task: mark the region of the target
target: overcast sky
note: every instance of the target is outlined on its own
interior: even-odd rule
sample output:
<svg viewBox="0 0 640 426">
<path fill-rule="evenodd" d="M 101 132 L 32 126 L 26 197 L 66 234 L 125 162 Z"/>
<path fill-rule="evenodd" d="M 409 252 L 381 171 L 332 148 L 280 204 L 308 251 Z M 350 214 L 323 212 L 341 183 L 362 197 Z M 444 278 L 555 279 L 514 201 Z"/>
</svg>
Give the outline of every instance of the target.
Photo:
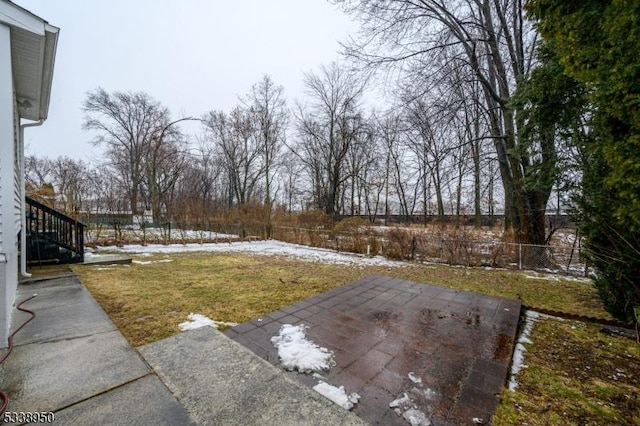
<svg viewBox="0 0 640 426">
<path fill-rule="evenodd" d="M 144 91 L 169 108 L 173 117 L 198 116 L 213 109 L 227 111 L 237 104 L 239 95 L 243 95 L 267 72 L 277 84 L 284 86 L 287 99 L 303 98 L 303 74 L 340 58 L 338 43 L 356 30 L 357 26 L 335 6 L 324 0 L 153 0 L 109 0 L 97 1 L 75 0 L 13 0 L 19 5 L 60 28 L 49 117 L 42 127 L 25 129 L 26 153 L 54 158 L 61 155 L 88 160 L 97 160 L 100 150 L 89 143 L 92 135 L 82 130 L 83 115 L 81 108 L 86 92 L 102 86 L 107 91 Z M 191 126 L 185 131 L 194 133 L 198 128 Z"/>
</svg>

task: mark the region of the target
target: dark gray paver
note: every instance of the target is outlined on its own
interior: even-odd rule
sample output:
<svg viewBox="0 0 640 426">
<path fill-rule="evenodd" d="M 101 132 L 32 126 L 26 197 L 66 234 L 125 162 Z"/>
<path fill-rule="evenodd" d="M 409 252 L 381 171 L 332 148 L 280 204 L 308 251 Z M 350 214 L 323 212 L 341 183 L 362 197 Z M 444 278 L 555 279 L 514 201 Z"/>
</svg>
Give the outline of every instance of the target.
<svg viewBox="0 0 640 426">
<path fill-rule="evenodd" d="M 140 353 L 197 423 L 203 425 L 357 425 L 365 424 L 362 420 L 288 377 L 283 372 L 211 327 L 203 327 L 140 347 Z"/>
<path fill-rule="evenodd" d="M 308 337 L 317 343 L 334 351 L 336 366 L 323 374 L 330 384 L 344 386 L 348 392 L 356 392 L 362 396 L 360 402 L 352 411 L 372 424 L 400 425 L 408 424 L 389 408 L 389 403 L 406 392 L 418 407 L 429 416 L 434 424 L 471 424 L 474 418 L 489 420 L 497 405 L 500 392 L 506 380 L 516 335 L 521 306 L 519 301 L 448 289 L 382 276 L 371 276 L 291 306 L 253 321 L 250 327 L 243 324 L 226 331 L 227 335 L 275 365 L 279 365 L 277 353 L 270 340 L 284 323 L 304 324 L 308 326 Z M 318 381 L 306 375 L 288 373 L 310 387 Z M 423 381 L 419 384 L 412 382 L 407 375 L 412 372 Z"/>
<path fill-rule="evenodd" d="M 171 425 L 191 425 L 195 424 L 189 417 L 170 392 L 155 375 L 148 375 L 111 391 L 92 398 L 55 413 L 55 423 L 62 425 L 146 425 L 150 426 Z"/>
</svg>

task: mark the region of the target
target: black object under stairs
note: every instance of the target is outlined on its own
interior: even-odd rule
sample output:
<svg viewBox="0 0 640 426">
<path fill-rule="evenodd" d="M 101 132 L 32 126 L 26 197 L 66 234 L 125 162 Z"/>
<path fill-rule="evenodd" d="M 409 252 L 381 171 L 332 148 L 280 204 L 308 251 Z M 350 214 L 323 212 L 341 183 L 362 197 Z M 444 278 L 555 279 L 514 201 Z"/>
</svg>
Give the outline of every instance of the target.
<svg viewBox="0 0 640 426">
<path fill-rule="evenodd" d="M 29 197 L 25 197 L 26 207 L 26 246 L 27 261 L 31 263 L 38 262 L 78 263 L 84 262 L 84 224 Z"/>
</svg>

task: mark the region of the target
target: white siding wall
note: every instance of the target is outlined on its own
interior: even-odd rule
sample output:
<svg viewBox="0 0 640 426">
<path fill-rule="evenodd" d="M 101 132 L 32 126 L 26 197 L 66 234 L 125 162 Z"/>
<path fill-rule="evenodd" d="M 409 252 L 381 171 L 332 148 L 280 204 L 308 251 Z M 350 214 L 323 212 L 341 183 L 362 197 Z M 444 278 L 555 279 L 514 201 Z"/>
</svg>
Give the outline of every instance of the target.
<svg viewBox="0 0 640 426">
<path fill-rule="evenodd" d="M 14 191 L 13 198 L 13 206 L 14 212 L 13 216 L 14 230 L 14 234 L 16 237 L 16 245 L 18 241 L 18 235 L 20 232 L 22 223 L 21 219 L 22 211 L 22 204 L 21 200 L 22 196 L 21 185 L 21 173 L 23 173 L 22 166 L 23 163 L 19 140 L 19 130 L 20 119 L 17 110 L 17 103 L 14 95 L 13 113 L 14 123 L 14 138 L 13 142 L 14 150 L 14 172 L 13 187 Z"/>
<path fill-rule="evenodd" d="M 17 161 L 17 154 L 15 150 L 18 136 L 18 120 L 14 92 L 10 42 L 10 32 L 7 26 L 0 24 L 0 347 L 6 346 L 10 325 L 11 315 L 15 300 L 17 285 L 18 266 L 17 233 L 20 223 L 20 203 L 19 178 L 16 183 L 16 178 L 20 172 L 15 170 L 15 165 Z"/>
</svg>

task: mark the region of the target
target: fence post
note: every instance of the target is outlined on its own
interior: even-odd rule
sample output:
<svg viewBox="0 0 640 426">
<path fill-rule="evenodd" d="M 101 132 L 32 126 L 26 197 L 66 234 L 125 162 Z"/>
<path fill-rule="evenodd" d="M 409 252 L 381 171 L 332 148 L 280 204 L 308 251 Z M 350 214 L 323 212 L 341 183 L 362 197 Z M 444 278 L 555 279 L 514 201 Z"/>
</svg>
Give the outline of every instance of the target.
<svg viewBox="0 0 640 426">
<path fill-rule="evenodd" d="M 519 269 L 522 270 L 522 244 L 520 243 L 518 244 L 519 260 Z"/>
</svg>

